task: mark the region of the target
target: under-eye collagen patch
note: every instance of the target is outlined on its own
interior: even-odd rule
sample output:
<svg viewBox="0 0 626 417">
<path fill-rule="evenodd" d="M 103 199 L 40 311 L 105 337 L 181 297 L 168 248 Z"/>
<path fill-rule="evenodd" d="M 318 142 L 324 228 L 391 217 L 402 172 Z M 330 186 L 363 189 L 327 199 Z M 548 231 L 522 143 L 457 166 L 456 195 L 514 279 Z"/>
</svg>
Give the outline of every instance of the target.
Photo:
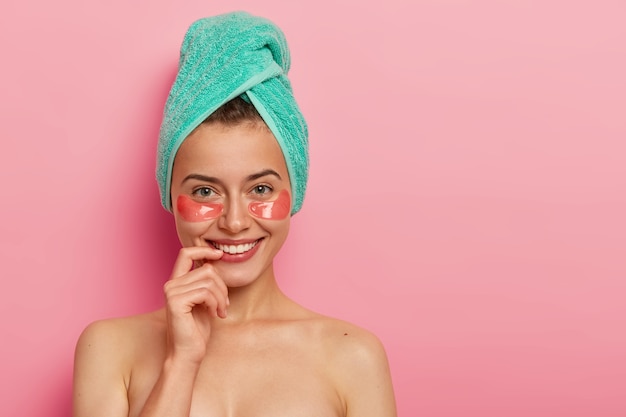
<svg viewBox="0 0 626 417">
<path fill-rule="evenodd" d="M 290 213 L 291 200 L 288 190 L 282 190 L 279 194 L 277 199 L 273 201 L 255 202 L 251 202 L 249 205 L 249 212 L 254 216 L 261 219 L 274 220 L 281 220 L 286 218 Z"/>
<path fill-rule="evenodd" d="M 223 212 L 223 205 L 220 203 L 200 203 L 185 195 L 180 195 L 177 199 L 177 209 L 183 219 L 189 222 L 201 222 L 211 220 L 216 218 Z"/>
</svg>

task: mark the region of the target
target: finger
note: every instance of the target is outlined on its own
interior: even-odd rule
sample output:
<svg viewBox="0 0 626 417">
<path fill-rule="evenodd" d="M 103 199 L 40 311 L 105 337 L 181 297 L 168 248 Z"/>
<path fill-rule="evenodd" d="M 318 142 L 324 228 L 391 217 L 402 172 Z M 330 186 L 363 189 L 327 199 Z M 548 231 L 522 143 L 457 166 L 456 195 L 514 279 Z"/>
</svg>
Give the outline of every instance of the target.
<svg viewBox="0 0 626 417">
<path fill-rule="evenodd" d="M 227 288 L 222 280 L 216 275 L 205 277 L 200 274 L 205 273 L 207 268 L 202 268 L 202 270 L 195 270 L 180 278 L 168 281 L 164 286 L 164 290 L 166 298 L 172 310 L 188 313 L 193 306 L 199 304 L 205 304 L 212 309 L 214 303 L 202 298 L 197 296 L 205 291 L 212 297 L 215 299 L 215 309 L 220 317 L 225 317 L 228 304 Z"/>
<path fill-rule="evenodd" d="M 209 311 L 212 317 L 218 316 L 224 319 L 227 315 L 227 295 L 222 292 L 215 284 L 215 282 L 209 282 L 208 285 L 196 288 L 191 291 L 197 291 L 204 295 L 203 303 Z"/>
<path fill-rule="evenodd" d="M 186 286 L 183 288 L 177 288 L 167 294 L 168 308 L 174 312 L 184 313 L 189 313 L 195 306 L 202 305 L 209 307 L 213 304 L 217 305 L 216 297 L 212 294 L 211 290 L 205 286 L 195 286 L 190 288 Z"/>
<path fill-rule="evenodd" d="M 219 302 L 215 294 L 206 288 L 198 288 L 193 291 L 193 296 L 197 295 L 203 302 L 196 304 L 196 307 L 202 305 L 211 317 L 218 317 Z"/>
<path fill-rule="evenodd" d="M 173 267 L 171 278 L 176 278 L 184 275 L 192 269 L 194 262 L 204 260 L 217 260 L 221 258 L 223 254 L 223 252 L 211 246 L 195 246 L 193 247 L 185 247 L 181 249 Z"/>
<path fill-rule="evenodd" d="M 216 273 L 215 272 L 211 264 L 205 264 L 204 266 L 203 264 L 203 269 L 207 269 L 211 275 L 215 277 L 214 282 L 223 295 L 225 299 L 226 303 L 226 306 L 230 305 L 229 299 L 228 296 L 228 288 L 226 284 L 222 278 Z"/>
<path fill-rule="evenodd" d="M 200 267 L 187 272 L 180 276 L 171 279 L 164 284 L 166 290 L 169 288 L 173 289 L 178 287 L 182 288 L 187 285 L 195 285 L 194 282 L 201 286 L 205 284 L 205 282 L 212 282 L 221 293 L 226 297 L 228 293 L 228 289 L 224 281 L 219 275 L 212 264 L 208 263 Z"/>
</svg>

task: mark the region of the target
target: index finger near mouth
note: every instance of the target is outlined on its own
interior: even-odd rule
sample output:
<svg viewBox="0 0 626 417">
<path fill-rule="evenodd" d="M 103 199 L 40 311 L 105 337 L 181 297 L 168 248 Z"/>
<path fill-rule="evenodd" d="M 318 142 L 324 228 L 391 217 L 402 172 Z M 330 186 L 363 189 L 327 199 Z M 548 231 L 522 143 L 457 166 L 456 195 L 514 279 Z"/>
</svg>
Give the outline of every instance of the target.
<svg viewBox="0 0 626 417">
<path fill-rule="evenodd" d="M 172 271 L 172 279 L 186 274 L 192 269 L 194 262 L 204 260 L 217 260 L 222 257 L 223 252 L 211 247 L 185 247 L 180 250 Z"/>
</svg>

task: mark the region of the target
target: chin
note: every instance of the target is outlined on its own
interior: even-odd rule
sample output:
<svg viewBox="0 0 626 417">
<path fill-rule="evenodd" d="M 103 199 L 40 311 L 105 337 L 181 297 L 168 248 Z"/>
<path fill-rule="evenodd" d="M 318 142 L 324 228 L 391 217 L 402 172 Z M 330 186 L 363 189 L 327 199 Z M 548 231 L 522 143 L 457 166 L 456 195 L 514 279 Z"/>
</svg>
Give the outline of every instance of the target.
<svg viewBox="0 0 626 417">
<path fill-rule="evenodd" d="M 271 267 L 271 266 L 262 271 L 255 268 L 245 268 L 240 265 L 226 264 L 222 263 L 216 267 L 217 272 L 228 288 L 238 288 L 245 287 L 254 283 L 260 279 Z"/>
</svg>

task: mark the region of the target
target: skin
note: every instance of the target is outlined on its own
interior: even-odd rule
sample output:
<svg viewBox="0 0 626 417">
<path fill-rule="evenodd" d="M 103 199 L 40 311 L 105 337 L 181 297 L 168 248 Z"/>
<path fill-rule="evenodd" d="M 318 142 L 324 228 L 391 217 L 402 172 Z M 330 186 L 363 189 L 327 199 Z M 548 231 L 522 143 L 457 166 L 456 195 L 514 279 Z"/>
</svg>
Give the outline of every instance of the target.
<svg viewBox="0 0 626 417">
<path fill-rule="evenodd" d="M 290 191 L 288 174 L 280 148 L 271 133 L 264 126 L 245 124 L 229 127 L 218 124 L 203 124 L 186 139 L 176 156 L 172 182 L 172 202 L 180 195 L 188 195 L 196 201 L 224 204 L 220 217 L 201 222 L 188 222 L 174 209 L 177 232 L 183 246 L 164 289 L 166 302 L 162 309 L 143 315 L 99 321 L 88 326 L 78 341 L 75 357 L 74 388 L 74 417 L 183 417 L 253 417 L 308 417 L 396 417 L 396 409 L 386 355 L 380 341 L 370 333 L 349 323 L 317 314 L 300 306 L 283 294 L 276 283 L 272 261 L 287 237 L 290 219 L 263 219 L 252 216 L 248 209 L 250 203 L 274 201 L 282 190 Z M 252 256 L 243 262 L 226 262 L 227 256 L 210 242 L 259 241 Z"/>
</svg>

